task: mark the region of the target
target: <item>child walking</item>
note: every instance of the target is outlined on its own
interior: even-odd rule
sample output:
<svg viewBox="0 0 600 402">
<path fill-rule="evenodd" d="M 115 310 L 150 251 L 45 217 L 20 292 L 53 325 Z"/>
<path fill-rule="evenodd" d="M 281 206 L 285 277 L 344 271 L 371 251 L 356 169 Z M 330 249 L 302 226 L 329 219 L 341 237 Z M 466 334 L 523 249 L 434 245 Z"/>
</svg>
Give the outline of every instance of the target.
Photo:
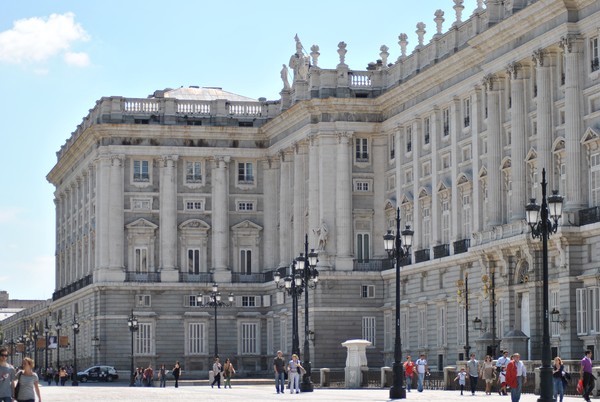
<svg viewBox="0 0 600 402">
<path fill-rule="evenodd" d="M 499 393 L 501 395 L 507 395 L 506 384 L 506 366 L 503 366 L 501 371 L 500 371 L 498 380 L 501 386 Z"/>
<path fill-rule="evenodd" d="M 460 388 L 460 395 L 463 395 L 463 392 L 465 387 L 467 374 L 464 367 L 461 367 L 461 369 L 459 373 L 458 371 L 456 378 L 453 380 L 455 381 L 459 380 L 458 381 Z"/>
</svg>

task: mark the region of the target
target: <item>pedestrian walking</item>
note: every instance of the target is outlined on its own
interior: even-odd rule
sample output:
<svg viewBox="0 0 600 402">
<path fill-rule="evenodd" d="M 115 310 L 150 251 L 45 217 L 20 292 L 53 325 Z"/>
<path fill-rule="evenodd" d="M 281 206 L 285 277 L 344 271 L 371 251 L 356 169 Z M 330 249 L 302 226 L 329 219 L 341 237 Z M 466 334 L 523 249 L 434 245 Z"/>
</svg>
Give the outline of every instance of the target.
<svg viewBox="0 0 600 402">
<path fill-rule="evenodd" d="M 506 367 L 510 360 L 508 351 L 504 350 L 503 350 L 497 360 L 496 365 L 496 370 L 498 374 L 502 371 L 502 367 Z"/>
<path fill-rule="evenodd" d="M 67 380 L 68 376 L 68 374 L 66 369 L 63 365 L 63 367 L 61 367 L 59 372 L 60 382 L 61 386 L 64 386 Z"/>
<path fill-rule="evenodd" d="M 591 350 L 586 350 L 584 356 L 581 361 L 580 378 L 584 379 L 583 380 L 583 399 L 590 402 L 590 394 L 594 388 L 595 384 L 595 377 L 592 371 L 592 354 Z"/>
<path fill-rule="evenodd" d="M 415 363 L 416 364 L 418 379 L 418 384 L 417 386 L 418 392 L 423 392 L 424 380 L 426 374 L 428 375 L 429 373 L 428 362 L 427 362 L 425 354 L 421 354 L 419 358 Z"/>
<path fill-rule="evenodd" d="M 296 354 L 293 354 L 291 359 L 288 364 L 288 373 L 290 388 L 290 393 L 293 394 L 294 392 L 299 395 L 300 391 L 299 384 L 300 374 L 304 369 L 300 363 Z"/>
<path fill-rule="evenodd" d="M 213 365 L 213 374 L 214 378 L 212 384 L 211 383 L 211 388 L 213 388 L 215 383 L 217 383 L 218 387 L 219 388 L 220 388 L 221 380 L 221 376 L 222 366 L 220 362 L 219 357 L 215 357 Z"/>
<path fill-rule="evenodd" d="M 285 383 L 285 362 L 283 358 L 283 354 L 282 351 L 277 351 L 277 356 L 274 358 L 273 363 L 275 378 L 275 384 L 277 393 L 284 393 Z"/>
<path fill-rule="evenodd" d="M 161 364 L 158 374 L 159 382 L 159 387 L 166 387 L 166 381 L 167 371 L 164 364 Z"/>
<path fill-rule="evenodd" d="M 454 380 L 454 381 L 458 381 L 458 382 L 460 389 L 460 395 L 463 395 L 463 393 L 466 383 L 467 374 L 464 367 L 461 367 L 461 369 L 457 374 L 457 375 Z"/>
<path fill-rule="evenodd" d="M 153 377 L 154 373 L 151 365 L 150 365 L 144 370 L 143 375 L 143 380 L 146 387 L 152 387 L 153 385 Z"/>
<path fill-rule="evenodd" d="M 527 382 L 527 376 L 526 369 L 524 365 L 520 360 L 520 354 L 515 352 L 512 356 L 511 360 L 508 364 L 506 370 L 506 384 L 510 387 L 511 391 L 511 402 L 519 402 L 521 394 L 522 389 L 522 385 Z"/>
<path fill-rule="evenodd" d="M 143 385 L 144 381 L 144 372 L 143 368 L 139 367 L 136 369 L 135 380 L 135 384 L 137 387 L 141 387 Z"/>
<path fill-rule="evenodd" d="M 235 370 L 229 358 L 227 358 L 223 366 L 224 386 L 226 389 L 228 385 L 231 390 L 231 379 L 235 373 Z"/>
<path fill-rule="evenodd" d="M 472 395 L 475 395 L 476 390 L 479 376 L 479 362 L 475 358 L 475 354 L 471 352 L 470 359 L 467 363 L 467 372 L 469 376 L 470 387 Z"/>
<path fill-rule="evenodd" d="M 0 378 L 3 381 L 0 381 L 0 402 L 12 402 L 13 388 L 13 382 L 16 376 L 16 372 L 13 366 L 8 363 L 8 349 L 4 347 L 0 347 Z"/>
<path fill-rule="evenodd" d="M 552 368 L 553 372 L 553 382 L 554 388 L 553 399 L 559 402 L 563 402 L 564 392 L 564 381 L 566 381 L 565 376 L 564 366 L 560 357 L 556 356 L 554 359 Z M 561 399 L 556 399 L 558 395 Z"/>
<path fill-rule="evenodd" d="M 180 362 L 178 361 L 176 361 L 175 365 L 172 371 L 175 381 L 175 388 L 178 388 L 178 382 L 181 372 Z"/>
<path fill-rule="evenodd" d="M 404 367 L 405 376 L 406 384 L 406 389 L 409 393 L 411 390 L 415 369 L 415 365 L 414 363 L 411 359 L 411 355 L 408 355 L 403 365 Z"/>
<path fill-rule="evenodd" d="M 502 366 L 500 372 L 498 376 L 498 381 L 500 385 L 499 394 L 499 395 L 503 395 L 506 396 L 507 394 L 506 385 L 507 387 L 506 378 L 506 366 Z"/>
<path fill-rule="evenodd" d="M 54 375 L 54 370 L 52 366 L 50 366 L 46 368 L 45 379 L 47 381 L 47 385 L 50 386 L 52 383 Z"/>
<path fill-rule="evenodd" d="M 486 395 L 491 395 L 492 385 L 496 377 L 496 370 L 494 365 L 492 361 L 492 357 L 487 354 L 481 367 L 480 376 L 485 382 L 485 391 Z"/>
<path fill-rule="evenodd" d="M 35 366 L 33 359 L 25 357 L 22 362 L 22 369 L 16 376 L 19 385 L 18 390 L 18 394 L 15 399 L 19 402 L 34 402 L 37 394 L 38 401 L 42 401 L 39 385 L 39 379 L 37 374 L 33 370 Z"/>
</svg>

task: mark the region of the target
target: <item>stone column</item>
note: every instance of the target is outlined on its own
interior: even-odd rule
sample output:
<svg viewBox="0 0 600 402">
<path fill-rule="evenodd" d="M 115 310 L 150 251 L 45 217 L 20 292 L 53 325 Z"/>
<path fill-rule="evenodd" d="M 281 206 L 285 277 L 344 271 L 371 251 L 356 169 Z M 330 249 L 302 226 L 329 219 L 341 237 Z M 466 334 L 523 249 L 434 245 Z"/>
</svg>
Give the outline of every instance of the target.
<svg viewBox="0 0 600 402">
<path fill-rule="evenodd" d="M 511 213 L 507 220 L 514 222 L 525 219 L 525 210 L 524 206 L 527 204 L 526 193 L 526 166 L 525 161 L 527 138 L 528 136 L 525 97 L 525 85 L 526 81 L 524 76 L 525 72 L 521 65 L 517 63 L 512 63 L 507 67 L 507 72 L 511 79 L 511 100 L 512 98 L 511 113 L 512 128 L 511 135 L 511 169 L 512 195 L 509 201 L 511 204 Z"/>
<path fill-rule="evenodd" d="M 329 269 L 332 265 L 329 256 L 335 256 L 337 245 L 335 239 L 339 233 L 336 233 L 335 221 L 336 217 L 336 206 L 334 190 L 336 187 L 336 181 L 337 177 L 334 173 L 337 167 L 335 155 L 337 154 L 337 138 L 334 133 L 320 133 L 319 138 L 319 175 L 319 222 L 317 227 L 322 229 L 326 228 L 328 232 L 326 236 L 326 243 L 324 249 L 319 250 L 319 266 L 323 269 Z M 319 241 L 315 243 L 319 249 L 320 248 Z M 326 171 L 331 174 L 325 174 Z"/>
<path fill-rule="evenodd" d="M 349 145 L 353 134 L 349 132 L 342 132 L 338 134 L 336 173 L 337 178 L 336 183 L 336 206 L 335 210 L 336 214 L 336 238 L 337 242 L 336 247 L 337 251 L 336 266 L 336 270 L 353 270 L 352 257 L 352 221 L 352 168 Z"/>
<path fill-rule="evenodd" d="M 473 110 L 471 122 L 471 140 L 472 172 L 471 212 L 471 233 L 464 233 L 462 221 L 456 223 L 461 227 L 456 231 L 463 234 L 461 239 L 470 239 L 472 232 L 477 232 L 482 230 L 483 225 L 482 221 L 483 217 L 483 212 L 482 208 L 483 200 L 480 196 L 481 192 L 481 183 L 478 176 L 481 166 L 481 159 L 477 156 L 481 155 L 480 135 L 485 106 L 483 102 L 482 88 L 477 85 L 473 99 Z M 456 194 L 462 198 L 455 200 L 454 205 L 461 210 L 461 217 L 463 212 L 462 195 L 462 191 Z"/>
<path fill-rule="evenodd" d="M 230 160 L 230 156 L 216 156 L 214 160 L 212 195 L 212 227 L 213 231 L 212 242 L 212 254 L 213 276 L 214 281 L 219 282 L 231 282 L 231 272 L 229 269 L 229 238 L 228 183 L 228 167 Z"/>
<path fill-rule="evenodd" d="M 586 207 L 586 198 L 583 194 L 589 187 L 587 181 L 587 175 L 582 175 L 584 161 L 582 157 L 580 138 L 583 133 L 582 108 L 583 103 L 581 85 L 581 73 L 583 69 L 580 62 L 583 58 L 583 39 L 570 35 L 563 38 L 561 44 L 565 57 L 565 127 L 566 169 L 566 178 L 565 211 L 571 211 Z"/>
<path fill-rule="evenodd" d="M 57 247 L 56 249 L 55 264 L 57 275 L 55 275 L 55 288 L 57 289 L 61 287 L 60 273 L 63 269 L 61 261 L 61 256 L 63 252 L 62 244 L 64 244 L 64 238 L 62 226 L 62 204 L 61 200 L 63 196 L 62 193 L 56 192 L 54 200 L 55 206 L 55 219 L 57 231 L 56 232 L 56 243 Z"/>
<path fill-rule="evenodd" d="M 320 226 L 319 217 L 320 217 L 319 200 L 319 139 L 315 136 L 310 136 L 309 139 L 308 182 L 309 195 L 308 198 L 308 211 L 309 215 L 308 220 L 309 244 L 317 246 L 318 242 L 318 238 L 313 231 Z"/>
<path fill-rule="evenodd" d="M 293 250 L 297 255 L 304 250 L 304 236 L 307 232 L 306 225 L 307 199 L 306 182 L 306 173 L 305 173 L 307 158 L 307 144 L 303 143 L 297 143 L 294 148 L 293 175 L 294 173 L 293 206 L 293 227 L 294 231 L 293 246 Z"/>
<path fill-rule="evenodd" d="M 109 267 L 110 241 L 109 225 L 110 195 L 110 175 L 111 162 L 110 155 L 106 154 L 101 154 L 96 161 L 96 181 L 97 185 L 96 200 L 96 257 L 95 270 L 97 272 Z"/>
<path fill-rule="evenodd" d="M 533 53 L 533 58 L 536 68 L 537 103 L 537 171 L 541 173 L 541 169 L 545 168 L 547 172 L 546 179 L 548 183 L 548 188 L 553 190 L 554 174 L 554 170 L 552 166 L 552 152 L 553 132 L 552 115 L 551 68 L 550 63 L 552 58 L 547 55 L 546 51 L 541 49 Z M 533 194 L 532 197 L 539 197 L 541 194 Z M 538 176 L 541 182 L 541 174 Z"/>
<path fill-rule="evenodd" d="M 279 267 L 288 267 L 295 255 L 291 252 L 292 248 L 290 244 L 293 240 L 291 220 L 292 216 L 292 204 L 293 200 L 292 195 L 292 168 L 291 159 L 292 155 L 290 150 L 280 152 L 281 163 L 280 176 L 280 189 L 279 212 L 279 242 L 280 258 Z"/>
<path fill-rule="evenodd" d="M 124 253 L 124 206 L 123 202 L 124 192 L 123 178 L 124 173 L 123 169 L 124 159 L 124 155 L 113 155 L 111 159 L 110 180 L 109 227 L 109 246 L 110 250 L 109 257 L 109 263 L 111 270 L 123 271 L 124 265 L 123 257 Z"/>
<path fill-rule="evenodd" d="M 487 173 L 488 200 L 487 207 L 487 213 L 488 221 L 484 228 L 485 230 L 502 224 L 502 204 L 503 206 L 501 191 L 501 171 L 500 171 L 502 147 L 500 113 L 500 91 L 498 87 L 498 79 L 494 76 L 490 75 L 485 77 L 484 84 L 486 86 L 487 96 L 488 117 L 487 122 L 488 144 Z"/>
<path fill-rule="evenodd" d="M 177 215 L 177 174 L 176 174 L 178 155 L 170 155 L 159 158 L 159 197 L 160 203 L 159 218 L 160 260 L 161 282 L 178 282 L 179 278 L 177 268 L 177 246 L 178 242 Z"/>
<path fill-rule="evenodd" d="M 269 158 L 262 161 L 264 176 L 264 228 L 263 255 L 264 267 L 269 270 L 278 268 L 278 245 L 277 216 L 279 197 L 279 185 L 278 181 L 279 165 L 279 161 L 275 158 Z"/>
</svg>

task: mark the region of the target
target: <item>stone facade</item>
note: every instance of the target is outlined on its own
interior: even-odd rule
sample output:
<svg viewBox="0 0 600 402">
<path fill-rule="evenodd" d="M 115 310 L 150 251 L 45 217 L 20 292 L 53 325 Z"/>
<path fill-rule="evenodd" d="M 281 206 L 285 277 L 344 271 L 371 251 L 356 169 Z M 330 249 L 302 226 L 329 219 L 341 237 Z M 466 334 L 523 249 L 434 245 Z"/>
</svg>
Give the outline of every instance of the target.
<svg viewBox="0 0 600 402">
<path fill-rule="evenodd" d="M 339 345 L 349 339 L 369 339 L 368 366 L 390 365 L 393 359 L 395 274 L 383 248 L 383 235 L 395 226 L 395 208 L 400 207 L 402 222 L 415 230 L 410 263 L 401 268 L 401 334 L 404 355 L 426 352 L 433 370 L 462 358 L 467 330 L 473 352 L 483 358 L 491 339 L 501 342 L 503 334 L 523 333 L 530 340 L 524 357 L 539 360 L 542 330 L 541 243 L 532 239 L 524 219 L 526 203 L 540 194 L 541 171 L 546 168 L 549 185 L 565 196 L 565 210 L 557 233 L 550 238 L 550 308 L 560 310 L 560 322 L 551 324 L 552 350 L 566 359 L 578 358 L 585 347 L 600 348 L 600 276 L 598 271 L 600 230 L 600 74 L 598 54 L 600 2 L 544 0 L 480 1 L 471 17 L 462 21 L 462 1 L 455 0 L 456 18 L 446 33 L 442 32 L 443 12 L 435 12 L 436 33 L 428 44 L 423 43 L 425 24 L 417 23 L 418 45 L 407 55 L 406 34 L 399 35 L 401 57 L 388 65 L 389 48 L 381 46 L 381 61 L 370 63 L 366 71 L 351 70 L 345 63 L 346 43 L 338 44 L 339 64 L 332 70 L 318 66 L 318 45 L 304 55 L 299 37 L 288 67 L 283 68 L 280 101 L 253 101 L 215 89 L 194 88 L 158 91 L 147 99 L 101 98 L 61 149 L 48 180 L 56 186 L 56 291 L 52 302 L 31 316 L 23 313 L 3 322 L 5 332 L 19 332 L 24 319 L 35 322 L 79 319 L 78 364 L 108 363 L 129 368 L 130 340 L 126 317 L 133 311 L 142 324 L 135 341 L 136 365 L 181 361 L 188 370 L 207 370 L 214 348 L 214 310 L 196 306 L 197 295 L 206 295 L 215 281 L 223 294 L 235 293 L 234 306 L 218 309 L 219 354 L 232 357 L 242 372 L 268 371 L 276 349 L 291 353 L 291 302 L 272 282 L 273 270 L 288 266 L 303 248 L 306 233 L 311 247 L 319 248 L 319 286 L 309 291 L 312 367 L 343 367 L 346 352 Z M 464 296 L 457 300 L 457 280 L 469 285 L 469 323 L 465 326 Z M 303 306 L 300 302 L 300 345 L 304 342 Z M 480 317 L 485 330 L 476 332 L 470 321 Z M 68 348 L 62 355 L 67 362 L 73 356 Z"/>
</svg>

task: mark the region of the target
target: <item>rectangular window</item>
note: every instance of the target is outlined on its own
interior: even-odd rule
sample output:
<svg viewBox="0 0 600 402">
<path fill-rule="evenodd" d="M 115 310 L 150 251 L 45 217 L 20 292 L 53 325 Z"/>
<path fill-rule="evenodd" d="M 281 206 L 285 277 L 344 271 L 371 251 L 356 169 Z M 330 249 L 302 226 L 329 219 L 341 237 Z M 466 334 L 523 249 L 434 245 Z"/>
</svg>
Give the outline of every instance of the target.
<svg viewBox="0 0 600 402">
<path fill-rule="evenodd" d="M 406 128 L 406 152 L 408 153 L 412 151 L 412 127 L 410 126 Z"/>
<path fill-rule="evenodd" d="M 472 157 L 472 150 L 471 145 L 468 145 L 462 148 L 462 161 L 465 162 L 471 161 Z"/>
<path fill-rule="evenodd" d="M 245 184 L 254 184 L 253 163 L 251 162 L 239 162 L 238 165 L 238 183 Z"/>
<path fill-rule="evenodd" d="M 450 218 L 449 201 L 445 200 L 442 203 L 442 244 L 449 244 L 450 234 Z"/>
<path fill-rule="evenodd" d="M 370 258 L 370 234 L 363 234 L 359 233 L 357 236 L 357 245 L 356 256 L 359 261 L 368 261 Z"/>
<path fill-rule="evenodd" d="M 186 200 L 185 203 L 185 209 L 188 211 L 203 211 L 204 209 L 204 201 L 202 200 Z"/>
<path fill-rule="evenodd" d="M 252 274 L 252 263 L 251 265 L 252 258 L 252 254 L 251 250 L 243 249 L 241 250 L 240 251 L 240 269 L 239 271 L 241 274 L 248 275 Z"/>
<path fill-rule="evenodd" d="M 463 234 L 465 238 L 470 238 L 472 232 L 471 223 L 471 198 L 470 194 L 465 194 L 462 198 L 462 204 L 463 210 L 462 216 L 463 230 Z"/>
<path fill-rule="evenodd" d="M 418 347 L 422 348 L 427 346 L 427 320 L 426 318 L 427 316 L 425 307 L 418 310 Z"/>
<path fill-rule="evenodd" d="M 599 53 L 598 44 L 598 37 L 597 37 L 590 39 L 590 47 L 591 67 L 591 72 L 598 71 L 600 67 Z"/>
<path fill-rule="evenodd" d="M 200 272 L 200 249 L 188 249 L 188 273 L 193 274 L 199 274 Z"/>
<path fill-rule="evenodd" d="M 240 338 L 241 344 L 241 355 L 254 355 L 258 354 L 258 347 L 257 343 L 258 337 L 258 325 L 255 323 L 241 323 L 241 328 L 240 326 L 241 334 Z"/>
<path fill-rule="evenodd" d="M 368 145 L 368 139 L 366 138 L 356 138 L 355 141 L 355 158 L 357 162 L 368 162 L 369 160 Z"/>
<path fill-rule="evenodd" d="M 237 204 L 237 211 L 241 212 L 245 212 L 254 211 L 254 202 L 250 201 L 238 201 Z"/>
<path fill-rule="evenodd" d="M 389 148 L 390 152 L 390 158 L 392 161 L 395 157 L 395 137 L 394 135 L 390 135 L 388 139 Z"/>
<path fill-rule="evenodd" d="M 287 351 L 288 343 L 287 338 L 287 318 L 283 317 L 282 317 L 279 322 L 280 323 L 279 328 L 280 326 L 280 345 L 279 349 L 283 351 Z"/>
<path fill-rule="evenodd" d="M 586 335 L 588 331 L 588 327 L 587 306 L 588 302 L 587 298 L 588 294 L 586 288 L 576 289 L 576 303 L 577 325 L 577 335 Z"/>
<path fill-rule="evenodd" d="M 202 183 L 202 163 L 197 161 L 192 162 L 191 160 L 186 163 L 186 183 L 191 183 L 193 184 Z"/>
<path fill-rule="evenodd" d="M 151 307 L 151 295 L 137 295 L 137 305 L 140 307 Z"/>
<path fill-rule="evenodd" d="M 424 209 L 423 207 L 423 223 L 422 221 L 423 245 L 425 247 L 429 247 L 431 239 L 431 230 L 430 226 L 431 224 L 430 213 L 430 209 L 429 207 L 425 207 Z"/>
<path fill-rule="evenodd" d="M 438 306 L 438 311 L 437 324 L 438 334 L 437 338 L 439 347 L 445 347 L 447 343 L 446 319 L 446 306 Z"/>
<path fill-rule="evenodd" d="M 430 118 L 428 117 L 427 116 L 424 120 L 424 144 L 426 145 L 430 143 Z"/>
<path fill-rule="evenodd" d="M 375 289 L 374 285 L 362 285 L 361 288 L 361 297 L 364 298 L 374 298 L 375 296 Z"/>
<path fill-rule="evenodd" d="M 375 317 L 362 317 L 362 339 L 366 340 L 371 342 L 371 346 L 376 346 L 375 339 L 376 341 L 376 328 L 375 326 L 376 322 Z"/>
<path fill-rule="evenodd" d="M 134 265 L 136 273 L 148 273 L 148 252 L 147 248 L 134 248 Z"/>
<path fill-rule="evenodd" d="M 208 351 L 205 350 L 205 323 L 188 323 L 187 338 L 187 351 L 189 355 L 195 355 L 204 354 Z"/>
<path fill-rule="evenodd" d="M 360 192 L 369 192 L 369 182 L 367 181 L 356 181 L 355 184 L 355 191 Z"/>
<path fill-rule="evenodd" d="M 242 296 L 241 299 L 241 303 L 242 307 L 256 307 L 256 300 L 255 296 Z"/>
<path fill-rule="evenodd" d="M 450 125 L 449 108 L 445 108 L 442 110 L 443 130 L 443 135 L 447 137 L 450 133 Z"/>
<path fill-rule="evenodd" d="M 463 101 L 463 108 L 464 126 L 465 128 L 470 126 L 470 98 L 465 98 Z"/>
<path fill-rule="evenodd" d="M 590 188 L 592 205 L 596 206 L 600 205 L 600 153 L 595 153 L 590 156 Z"/>
<path fill-rule="evenodd" d="M 133 182 L 149 182 L 149 161 L 145 160 L 134 160 L 133 163 L 134 170 L 133 173 Z"/>
<path fill-rule="evenodd" d="M 153 355 L 153 342 L 152 323 L 138 323 L 138 331 L 136 331 L 135 348 L 135 355 Z"/>
<path fill-rule="evenodd" d="M 151 210 L 152 203 L 152 199 L 150 198 L 132 198 L 131 203 L 131 208 L 134 210 L 147 210 L 147 211 Z"/>
<path fill-rule="evenodd" d="M 394 328 L 393 322 L 394 318 L 390 312 L 386 312 L 384 315 L 384 351 L 392 350 L 393 341 L 393 337 L 392 333 Z"/>
<path fill-rule="evenodd" d="M 191 294 L 193 295 L 186 295 L 184 300 L 186 307 L 201 307 L 202 305 L 202 295 L 197 295 Z"/>
<path fill-rule="evenodd" d="M 402 346 L 404 348 L 409 348 L 409 343 L 411 331 L 410 330 L 409 314 L 408 311 L 401 311 L 400 316 L 400 327 Z M 395 319 L 392 323 L 393 328 L 392 329 L 394 338 L 396 329 L 395 324 Z"/>
</svg>

